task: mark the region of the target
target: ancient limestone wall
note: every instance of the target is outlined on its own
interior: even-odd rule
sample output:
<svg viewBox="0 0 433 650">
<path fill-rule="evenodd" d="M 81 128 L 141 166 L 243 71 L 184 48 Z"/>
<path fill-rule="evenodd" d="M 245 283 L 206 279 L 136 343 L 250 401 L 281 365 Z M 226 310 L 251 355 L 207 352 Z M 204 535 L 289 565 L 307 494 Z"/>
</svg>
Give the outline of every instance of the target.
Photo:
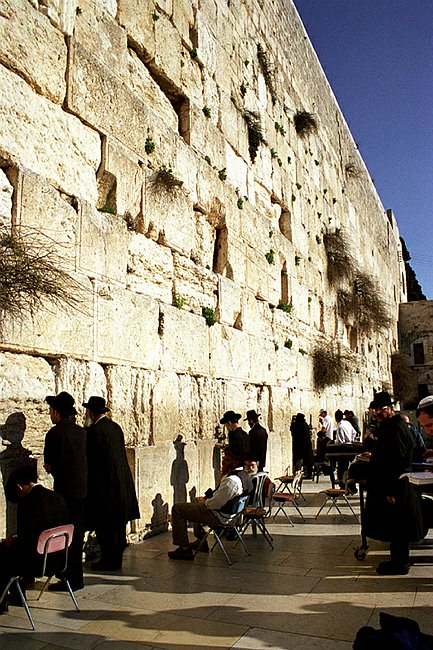
<svg viewBox="0 0 433 650">
<path fill-rule="evenodd" d="M 419 397 L 423 397 L 427 394 L 433 394 L 433 301 L 422 300 L 405 303 L 400 306 L 400 318 L 399 322 L 400 330 L 400 343 L 401 351 L 407 358 L 410 366 L 416 376 L 416 381 L 418 385 Z"/>
<path fill-rule="evenodd" d="M 233 0 L 0 0 L 0 219 L 4 227 L 42 232 L 57 243 L 62 265 L 82 286 L 80 310 L 50 307 L 2 324 L 0 421 L 19 410 L 28 418 L 23 445 L 38 455 L 49 423 L 44 396 L 63 389 L 71 392 L 79 404 L 92 393 L 104 395 L 125 432 L 137 481 L 143 517 L 141 525 L 158 524 L 158 515 L 173 498 L 174 439 L 181 433 L 186 441 L 187 489 L 201 491 L 213 483 L 213 435 L 223 411 L 257 408 L 270 432 L 269 469 L 274 476 L 291 462 L 289 427 L 291 415 L 301 410 L 316 424 L 319 406 L 351 408 L 361 414 L 374 390 L 390 382 L 389 356 L 396 343 L 397 303 L 405 299 L 401 283 L 403 270 L 396 219 L 385 211 L 291 1 Z M 392 322 L 391 328 L 361 336 L 337 315 L 337 289 L 328 285 L 324 234 L 341 228 L 346 232 L 358 268 L 376 278 L 386 295 Z M 354 363 L 348 382 L 319 391 L 314 386 L 312 355 L 317 344 L 338 343 Z M 297 110 L 315 114 L 318 129 L 301 137 L 294 127 Z M 290 314 L 276 307 L 284 302 Z"/>
</svg>

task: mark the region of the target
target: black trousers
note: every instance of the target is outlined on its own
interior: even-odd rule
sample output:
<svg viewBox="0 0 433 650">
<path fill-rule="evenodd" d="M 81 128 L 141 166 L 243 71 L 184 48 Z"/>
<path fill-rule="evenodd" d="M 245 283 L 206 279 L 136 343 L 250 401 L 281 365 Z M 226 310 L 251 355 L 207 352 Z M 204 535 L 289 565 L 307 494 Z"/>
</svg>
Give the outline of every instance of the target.
<svg viewBox="0 0 433 650">
<path fill-rule="evenodd" d="M 410 548 L 410 543 L 406 541 L 399 540 L 395 540 L 390 543 L 390 549 L 391 561 L 394 565 L 399 566 L 404 566 L 409 564 Z"/>
<path fill-rule="evenodd" d="M 65 499 L 69 510 L 74 528 L 73 540 L 69 548 L 68 559 L 68 565 L 66 575 L 71 584 L 76 585 L 83 583 L 83 544 L 85 529 L 85 499 Z"/>
<path fill-rule="evenodd" d="M 118 523 L 108 521 L 95 524 L 95 531 L 101 552 L 101 562 L 108 567 L 113 567 L 113 569 L 121 568 L 123 558 L 123 554 L 126 547 L 126 524 L 122 521 Z"/>
</svg>

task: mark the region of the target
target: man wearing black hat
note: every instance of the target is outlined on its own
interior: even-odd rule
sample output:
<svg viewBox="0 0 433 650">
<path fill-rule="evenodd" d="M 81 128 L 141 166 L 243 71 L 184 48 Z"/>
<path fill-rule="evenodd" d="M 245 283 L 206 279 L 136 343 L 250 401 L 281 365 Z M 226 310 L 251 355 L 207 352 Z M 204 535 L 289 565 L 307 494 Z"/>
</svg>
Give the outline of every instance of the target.
<svg viewBox="0 0 433 650">
<path fill-rule="evenodd" d="M 249 451 L 249 445 L 248 434 L 242 428 L 239 422 L 242 415 L 233 411 L 227 411 L 221 419 L 219 424 L 226 424 L 228 431 L 228 444 L 224 449 L 224 454 L 221 472 L 222 476 L 242 465 Z"/>
<path fill-rule="evenodd" d="M 266 458 L 268 434 L 265 428 L 260 424 L 258 420 L 260 416 L 255 410 L 248 410 L 245 418 L 248 422 L 250 429 L 248 436 L 249 440 L 249 452 L 252 457 L 256 457 L 259 461 L 259 470 L 263 472 L 266 465 Z"/>
<path fill-rule="evenodd" d="M 406 478 L 399 479 L 401 475 L 410 470 L 415 442 L 407 426 L 400 416 L 395 414 L 393 403 L 388 392 L 379 392 L 375 396 L 372 404 L 378 424 L 377 433 L 377 441 L 370 460 L 365 517 L 365 534 L 371 538 L 390 542 L 390 561 L 380 563 L 376 569 L 378 573 L 385 575 L 406 575 L 410 569 L 409 560 L 410 542 L 416 542 L 424 536 L 420 502 L 416 491 Z"/>
<path fill-rule="evenodd" d="M 70 548 L 67 574 L 72 590 L 83 589 L 83 578 L 82 555 L 84 532 L 85 504 L 87 493 L 87 474 L 86 433 L 84 428 L 76 424 L 75 419 L 77 412 L 74 406 L 74 398 L 68 393 L 64 391 L 55 396 L 47 396 L 45 400 L 48 404 L 51 421 L 54 425 L 46 434 L 44 450 L 44 466 L 47 472 L 52 474 L 54 481 L 54 491 L 62 495 L 68 507 L 74 527 L 73 541 Z M 66 582 L 60 581 L 48 587 L 53 591 L 67 591 Z"/>
<path fill-rule="evenodd" d="M 86 420 L 91 421 L 87 431 L 88 487 L 87 513 L 89 529 L 95 530 L 101 552 L 101 559 L 91 565 L 92 569 L 103 571 L 113 571 L 122 568 L 123 553 L 126 547 L 126 523 L 140 517 L 135 488 L 126 453 L 124 435 L 121 427 L 106 416 L 108 410 L 104 397 L 92 396 L 83 405 L 86 409 Z"/>
</svg>

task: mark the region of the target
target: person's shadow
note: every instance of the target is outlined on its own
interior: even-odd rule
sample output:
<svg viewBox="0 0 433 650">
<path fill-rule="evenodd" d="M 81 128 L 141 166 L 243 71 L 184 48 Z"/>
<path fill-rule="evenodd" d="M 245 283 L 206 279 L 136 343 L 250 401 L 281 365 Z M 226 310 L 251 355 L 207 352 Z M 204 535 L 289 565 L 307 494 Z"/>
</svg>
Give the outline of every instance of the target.
<svg viewBox="0 0 433 650">
<path fill-rule="evenodd" d="M 176 457 L 172 464 L 171 471 L 170 483 L 173 488 L 173 503 L 185 503 L 187 500 L 187 493 L 186 486 L 189 480 L 189 473 L 187 461 L 185 459 L 184 455 L 185 447 L 187 443 L 183 442 L 183 436 L 179 434 L 173 444 L 176 451 Z"/>
<path fill-rule="evenodd" d="M 0 471 L 2 476 L 3 488 L 3 498 L 0 502 L 0 515 L 4 515 L 0 519 L 6 522 L 6 527 L 4 531 L 0 530 L 0 536 L 5 535 L 11 535 L 16 533 L 16 504 L 11 503 L 5 499 L 4 492 L 4 487 L 12 472 L 24 466 L 34 466 L 36 470 L 36 459 L 31 458 L 31 451 L 23 447 L 22 442 L 26 428 L 26 420 L 25 415 L 21 412 L 14 412 L 8 416 L 5 422 L 0 428 L 0 436 L 2 440 L 2 444 L 5 448 L 0 454 Z"/>
</svg>

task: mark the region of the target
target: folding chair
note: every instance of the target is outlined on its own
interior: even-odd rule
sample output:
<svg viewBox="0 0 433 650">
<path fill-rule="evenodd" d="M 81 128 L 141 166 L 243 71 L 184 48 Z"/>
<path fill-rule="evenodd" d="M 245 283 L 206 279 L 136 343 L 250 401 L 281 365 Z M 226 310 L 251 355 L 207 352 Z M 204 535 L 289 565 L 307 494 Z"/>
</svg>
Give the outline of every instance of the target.
<svg viewBox="0 0 433 650">
<path fill-rule="evenodd" d="M 326 495 L 325 500 L 315 517 L 317 519 L 320 514 L 326 505 L 330 501 L 331 503 L 327 513 L 328 515 L 330 511 L 334 506 L 344 521 L 345 517 L 339 507 L 338 503 L 338 499 L 342 500 L 344 505 L 347 505 L 353 515 L 357 518 L 356 514 L 347 498 L 345 489 L 330 488 L 321 492 L 321 493 Z"/>
<path fill-rule="evenodd" d="M 239 532 L 242 537 L 245 534 L 250 525 L 255 535 L 258 528 L 272 549 L 274 548 L 272 543 L 273 539 L 266 527 L 265 519 L 268 515 L 268 513 L 264 506 L 264 487 L 266 479 L 269 475 L 265 472 L 259 472 L 251 479 L 255 485 L 255 489 L 252 497 L 250 498 L 249 503 L 242 514 L 243 522 Z"/>
<path fill-rule="evenodd" d="M 71 524 L 44 530 L 39 536 L 36 550 L 38 554 L 43 556 L 43 562 L 39 577 L 48 577 L 42 588 L 37 599 L 39 600 L 51 581 L 53 575 L 47 575 L 48 556 L 53 553 L 64 551 L 64 555 L 65 559 L 61 569 L 56 569 L 56 574 L 61 575 L 64 580 L 77 612 L 80 612 L 75 596 L 65 575 L 67 567 L 68 553 L 68 549 L 72 541 L 74 526 Z M 20 585 L 21 576 L 12 576 L 9 581 L 0 599 L 0 603 L 7 593 L 11 586 L 15 583 L 19 595 L 28 617 L 33 630 L 37 629 L 36 627 L 27 602 Z"/>
<path fill-rule="evenodd" d="M 227 524 L 217 524 L 213 526 L 208 525 L 208 529 L 204 537 L 200 541 L 199 545 L 195 552 L 194 557 L 195 557 L 211 532 L 214 534 L 215 542 L 210 550 L 212 552 L 216 545 L 218 544 L 227 560 L 229 565 L 233 564 L 227 553 L 222 540 L 223 534 L 229 531 L 234 533 L 237 538 L 237 541 L 240 541 L 247 555 L 250 555 L 237 527 L 241 519 L 242 514 L 247 504 L 250 495 L 246 495 L 237 497 L 234 502 L 231 514 L 235 515 L 233 519 Z"/>
<path fill-rule="evenodd" d="M 302 485 L 304 473 L 303 470 L 303 460 L 298 460 L 295 466 L 295 470 L 294 474 L 288 474 L 288 468 L 286 468 L 286 474 L 282 476 L 273 479 L 280 482 L 277 486 L 277 491 L 278 493 L 287 491 L 289 494 L 293 494 L 301 497 L 306 501 L 305 497 L 302 493 Z M 296 481 L 296 488 L 293 487 L 293 482 L 296 476 L 297 480 Z M 300 472 L 301 474 L 301 480 L 299 480 Z"/>
<path fill-rule="evenodd" d="M 299 470 L 294 474 L 291 484 L 292 488 L 290 492 L 278 491 L 273 494 L 272 497 L 270 511 L 273 504 L 279 505 L 277 511 L 273 514 L 273 520 L 281 510 L 291 525 L 294 526 L 294 524 L 287 512 L 286 506 L 292 504 L 293 506 L 301 517 L 303 522 L 306 521 L 296 501 L 297 497 L 297 494 L 300 494 L 300 489 L 299 484 L 302 484 L 303 474 L 303 470 Z"/>
</svg>

